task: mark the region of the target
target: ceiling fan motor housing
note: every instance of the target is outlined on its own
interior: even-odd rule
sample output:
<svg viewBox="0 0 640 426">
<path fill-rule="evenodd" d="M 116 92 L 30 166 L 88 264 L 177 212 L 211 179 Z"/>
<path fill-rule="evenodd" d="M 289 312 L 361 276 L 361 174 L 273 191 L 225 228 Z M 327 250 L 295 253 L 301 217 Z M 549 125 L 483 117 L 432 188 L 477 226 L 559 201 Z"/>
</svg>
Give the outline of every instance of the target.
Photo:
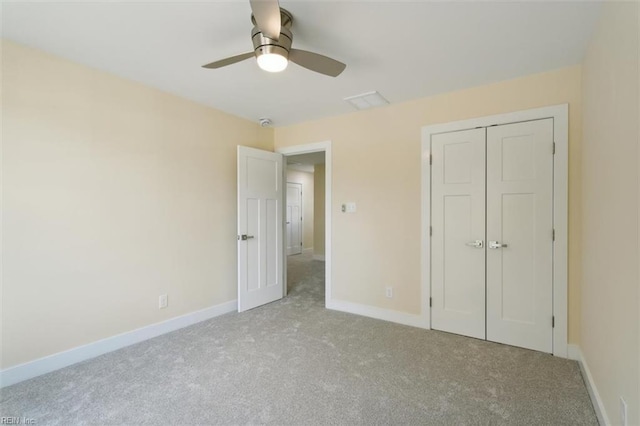
<svg viewBox="0 0 640 426">
<path fill-rule="evenodd" d="M 280 8 L 281 18 L 281 27 L 279 40 L 274 40 L 265 36 L 255 25 L 255 20 L 252 14 L 252 21 L 254 25 L 251 35 L 256 57 L 265 54 L 273 53 L 278 54 L 288 59 L 289 52 L 291 48 L 293 35 L 289 29 L 293 21 L 292 15 L 287 10 Z"/>
</svg>

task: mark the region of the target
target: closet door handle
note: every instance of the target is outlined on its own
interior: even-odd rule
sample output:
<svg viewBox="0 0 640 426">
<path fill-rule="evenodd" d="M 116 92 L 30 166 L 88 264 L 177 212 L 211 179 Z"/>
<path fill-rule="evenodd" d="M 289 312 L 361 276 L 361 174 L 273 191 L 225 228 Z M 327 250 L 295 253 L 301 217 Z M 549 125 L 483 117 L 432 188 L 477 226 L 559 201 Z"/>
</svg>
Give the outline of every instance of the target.
<svg viewBox="0 0 640 426">
<path fill-rule="evenodd" d="M 509 247 L 507 246 L 509 245 L 500 243 L 497 241 L 490 241 L 489 244 L 489 248 L 491 249 L 495 249 L 504 248 Z"/>
<path fill-rule="evenodd" d="M 484 245 L 482 240 L 474 240 L 476 241 L 467 242 L 466 245 L 471 247 L 478 248 L 483 248 Z"/>
</svg>

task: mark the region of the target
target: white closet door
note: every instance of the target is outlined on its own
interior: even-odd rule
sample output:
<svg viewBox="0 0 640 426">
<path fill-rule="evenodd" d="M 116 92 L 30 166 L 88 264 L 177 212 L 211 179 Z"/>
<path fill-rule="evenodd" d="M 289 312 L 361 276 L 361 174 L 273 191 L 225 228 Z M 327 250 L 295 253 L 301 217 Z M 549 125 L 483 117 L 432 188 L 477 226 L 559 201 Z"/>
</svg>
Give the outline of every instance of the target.
<svg viewBox="0 0 640 426">
<path fill-rule="evenodd" d="M 485 128 L 442 134 L 433 136 L 431 144 L 432 152 L 432 206 L 432 328 L 478 338 L 485 339 L 485 251 L 484 247 L 485 223 Z"/>
<path fill-rule="evenodd" d="M 487 340 L 547 352 L 552 352 L 552 300 L 553 156 L 553 119 L 535 121 L 498 126 L 487 128 Z"/>
</svg>

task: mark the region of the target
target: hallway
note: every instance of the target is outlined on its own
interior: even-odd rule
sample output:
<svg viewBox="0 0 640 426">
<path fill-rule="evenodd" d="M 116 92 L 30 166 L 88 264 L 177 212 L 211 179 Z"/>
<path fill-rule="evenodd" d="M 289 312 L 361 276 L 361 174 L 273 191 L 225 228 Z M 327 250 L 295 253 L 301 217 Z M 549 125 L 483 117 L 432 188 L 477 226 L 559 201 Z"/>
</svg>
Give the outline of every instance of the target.
<svg viewBox="0 0 640 426">
<path fill-rule="evenodd" d="M 312 259 L 314 254 L 310 251 L 303 251 L 302 254 L 292 255 L 287 257 L 287 297 L 301 297 L 313 299 L 314 303 L 324 308 L 325 302 L 325 262 Z"/>
</svg>

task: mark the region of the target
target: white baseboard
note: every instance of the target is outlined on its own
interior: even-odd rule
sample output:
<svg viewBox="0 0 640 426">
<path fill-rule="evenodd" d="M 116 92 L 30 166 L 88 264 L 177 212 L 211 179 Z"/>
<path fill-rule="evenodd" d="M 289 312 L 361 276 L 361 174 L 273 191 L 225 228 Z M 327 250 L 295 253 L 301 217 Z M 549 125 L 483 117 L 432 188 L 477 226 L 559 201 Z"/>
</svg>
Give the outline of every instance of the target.
<svg viewBox="0 0 640 426">
<path fill-rule="evenodd" d="M 237 311 L 237 299 L 147 326 L 107 338 L 91 343 L 18 365 L 0 371 L 0 388 L 4 387 L 60 369 L 76 363 L 90 359 L 109 352 L 165 334 L 226 313 Z"/>
<path fill-rule="evenodd" d="M 315 255 L 314 253 L 313 258 L 313 260 L 324 261 L 325 261 L 325 255 Z"/>
<path fill-rule="evenodd" d="M 568 344 L 568 357 L 573 360 L 578 361 L 587 389 L 600 425 L 605 426 L 611 425 L 602 401 L 586 361 L 578 345 Z"/>
<path fill-rule="evenodd" d="M 409 314 L 391 310 L 333 299 L 328 301 L 326 307 L 330 309 L 364 316 L 368 317 L 421 328 L 429 329 L 428 322 L 420 315 Z"/>
</svg>

